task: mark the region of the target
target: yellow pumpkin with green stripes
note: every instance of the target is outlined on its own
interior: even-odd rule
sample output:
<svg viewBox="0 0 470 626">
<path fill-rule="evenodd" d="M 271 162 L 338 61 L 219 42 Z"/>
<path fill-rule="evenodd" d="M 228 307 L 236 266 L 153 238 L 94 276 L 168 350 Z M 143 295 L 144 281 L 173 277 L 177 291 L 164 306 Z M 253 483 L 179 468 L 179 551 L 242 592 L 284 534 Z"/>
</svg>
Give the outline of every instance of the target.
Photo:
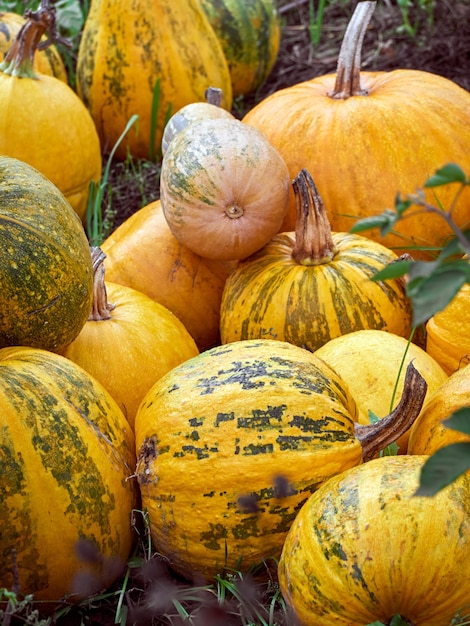
<svg viewBox="0 0 470 626">
<path fill-rule="evenodd" d="M 133 433 L 122 412 L 106 390 L 81 368 L 62 356 L 43 350 L 24 347 L 9 347 L 0 350 L 0 587 L 11 589 L 18 584 L 21 594 L 34 594 L 34 599 L 54 603 L 66 597 L 73 602 L 86 595 L 104 590 L 114 582 L 124 569 L 134 541 L 131 512 L 138 502 L 137 483 L 129 479 L 135 469 L 135 453 Z"/>
<path fill-rule="evenodd" d="M 374 329 L 388 331 L 404 337 L 409 337 L 411 322 L 411 305 L 405 291 L 405 284 L 399 279 L 376 282 L 371 280 L 375 273 L 398 258 L 395 253 L 379 243 L 364 237 L 344 232 L 332 233 L 326 212 L 313 180 L 306 170 L 302 170 L 294 181 L 297 203 L 297 218 L 296 231 L 277 234 L 260 250 L 237 265 L 227 279 L 222 297 L 220 329 L 222 343 L 256 338 L 277 339 L 315 350 L 337 336 L 363 329 Z"/>
<path fill-rule="evenodd" d="M 202 6 L 210 21 L 221 44 L 229 66 L 232 84 L 233 96 L 247 95 L 261 86 L 268 77 L 275 63 L 279 50 L 281 35 L 281 24 L 276 2 L 272 0 L 201 0 Z"/>
<path fill-rule="evenodd" d="M 286 342 L 263 340 L 246 340 L 210 349 L 176 367 L 160 379 L 145 396 L 136 415 L 137 476 L 140 487 L 143 508 L 147 511 L 154 548 L 167 559 L 173 569 L 188 578 L 201 575 L 210 577 L 228 568 L 238 568 L 244 571 L 270 557 L 278 558 L 287 532 L 302 504 L 327 479 L 370 458 L 408 428 L 419 412 L 426 388 L 424 380 L 412 367 L 401 403 L 394 413 L 373 425 L 355 426 L 356 407 L 346 385 L 330 367 L 310 352 Z"/>
<path fill-rule="evenodd" d="M 279 581 L 283 597 L 295 612 L 299 626 L 362 626 L 369 624 L 396 624 L 399 615 L 402 623 L 412 626 L 446 626 L 462 622 L 453 618 L 468 615 L 470 604 L 470 515 L 470 475 L 466 474 L 433 497 L 415 496 L 423 464 L 428 457 L 404 455 L 395 457 L 383 457 L 350 469 L 331 479 L 314 493 L 300 510 L 288 533 L 279 564 Z"/>
<path fill-rule="evenodd" d="M 138 124 L 131 128 L 117 148 L 117 157 L 125 158 L 129 150 L 134 158 L 148 158 L 159 151 L 163 129 L 169 117 L 187 104 L 204 100 L 205 91 L 210 85 L 221 89 L 223 94 L 222 106 L 229 111 L 232 103 L 232 90 L 229 68 L 220 43 L 198 0 L 135 0 L 131 3 L 126 0 L 92 0 L 81 38 L 77 62 L 77 91 L 90 111 L 97 127 L 103 149 L 109 151 L 118 141 L 132 115 L 139 115 Z"/>
</svg>

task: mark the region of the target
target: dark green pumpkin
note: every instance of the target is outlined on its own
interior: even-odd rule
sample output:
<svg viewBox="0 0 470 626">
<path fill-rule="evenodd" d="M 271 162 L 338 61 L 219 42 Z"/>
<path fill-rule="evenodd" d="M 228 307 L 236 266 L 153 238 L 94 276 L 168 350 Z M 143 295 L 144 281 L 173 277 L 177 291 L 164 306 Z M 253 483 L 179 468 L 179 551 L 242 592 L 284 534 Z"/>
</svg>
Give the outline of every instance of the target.
<svg viewBox="0 0 470 626">
<path fill-rule="evenodd" d="M 279 51 L 281 30 L 279 14 L 274 0 L 200 0 L 203 8 L 222 46 L 229 67 L 232 83 L 233 96 L 245 95 L 256 90 L 268 77 L 276 60 Z"/>
<path fill-rule="evenodd" d="M 88 241 L 80 219 L 58 188 L 33 167 L 17 159 L 3 156 L 0 161 L 0 346 L 24 345 L 58 351 L 75 339 L 86 321 L 92 305 L 93 283 L 91 257 Z"/>
</svg>

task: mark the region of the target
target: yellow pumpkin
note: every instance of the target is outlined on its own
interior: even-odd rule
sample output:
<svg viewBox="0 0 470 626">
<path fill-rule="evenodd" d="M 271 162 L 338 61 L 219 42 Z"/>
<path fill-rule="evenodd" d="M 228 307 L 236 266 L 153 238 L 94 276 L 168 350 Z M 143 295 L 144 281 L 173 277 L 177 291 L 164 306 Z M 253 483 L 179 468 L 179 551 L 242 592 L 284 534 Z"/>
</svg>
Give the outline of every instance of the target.
<svg viewBox="0 0 470 626">
<path fill-rule="evenodd" d="M 470 171 L 470 93 L 455 83 L 439 75 L 411 69 L 399 69 L 388 72 L 361 71 L 361 49 L 363 38 L 376 3 L 361 0 L 357 5 L 340 51 L 336 73 L 322 75 L 277 91 L 252 108 L 243 118 L 244 122 L 262 131 L 286 161 L 292 179 L 303 167 L 310 171 L 328 209 L 333 231 L 349 231 L 359 218 L 375 215 L 394 207 L 396 195 L 414 194 L 437 169 L 450 162 L 458 163 L 466 171 Z M 414 257 L 427 256 L 453 234 L 439 216 L 419 213 L 395 224 L 393 231 L 383 239 L 376 228 L 367 234 L 400 254 L 408 250 Z M 459 185 L 454 184 L 435 189 L 427 189 L 425 195 L 429 202 L 436 203 L 436 196 L 446 210 L 450 207 Z M 459 197 L 452 214 L 457 226 L 467 225 L 470 188 L 466 188 Z M 295 199 L 291 193 L 288 215 L 282 230 L 292 230 L 295 219 Z M 415 247 L 431 249 L 420 252 Z"/>
<path fill-rule="evenodd" d="M 444 310 L 440 311 L 430 318 L 426 324 L 426 350 L 443 368 L 450 375 L 470 362 L 470 284 L 464 284 L 456 295 Z"/>
<path fill-rule="evenodd" d="M 157 200 L 147 205 L 132 215 L 113 232 L 100 247 L 106 255 L 104 265 L 108 281 L 131 287 L 145 294 L 171 311 L 181 320 L 198 345 L 199 351 L 213 346 L 219 342 L 220 303 L 226 278 L 232 265 L 203 258 L 195 254 L 183 246 L 171 232 L 161 210 L 161 201 Z"/>
<path fill-rule="evenodd" d="M 283 597 L 293 609 L 300 626 L 361 626 L 378 623 L 391 625 L 394 616 L 399 615 L 406 624 L 424 626 L 448 626 L 460 610 L 462 616 L 468 613 L 470 602 L 470 560 L 468 556 L 470 548 L 470 475 L 465 475 L 432 498 L 415 496 L 423 463 L 429 457 L 404 455 L 376 459 L 360 466 L 354 467 L 329 480 L 314 493 L 300 510 L 287 535 L 279 565 L 279 581 Z"/>
<path fill-rule="evenodd" d="M 180 320 L 166 308 L 147 296 L 129 287 L 105 281 L 103 262 L 105 256 L 99 248 L 93 248 L 94 270 L 94 295 L 92 312 L 77 338 L 61 353 L 82 367 L 100 381 L 117 402 L 133 428 L 137 409 L 145 394 L 160 377 L 172 368 L 199 353 L 195 342 Z"/>
<path fill-rule="evenodd" d="M 152 152 L 157 153 L 161 142 L 163 129 L 169 115 L 190 103 L 204 100 L 205 90 L 211 85 L 223 91 L 223 106 L 230 111 L 232 100 L 230 73 L 222 48 L 198 0 L 137 0 L 131 3 L 126 0 L 92 0 L 80 43 L 77 62 L 77 91 L 90 111 L 98 130 L 103 148 L 108 151 L 116 144 L 132 114 L 139 114 L 138 126 L 131 129 L 117 149 L 116 156 L 124 158 L 129 150 L 134 158 L 148 158 Z M 158 90 L 158 113 L 152 113 L 156 90 Z"/>
<path fill-rule="evenodd" d="M 358 412 L 357 421 L 362 424 L 370 423 L 369 410 L 380 418 L 387 416 L 399 401 L 403 391 L 406 368 L 411 360 L 428 384 L 426 399 L 447 380 L 448 376 L 438 363 L 421 348 L 413 343 L 409 343 L 405 338 L 383 330 L 365 329 L 349 333 L 332 339 L 315 351 L 316 356 L 328 363 L 345 381 L 356 401 Z M 409 430 L 397 442 L 400 453 L 406 453 L 408 444 Z"/>
<path fill-rule="evenodd" d="M 125 569 L 134 541 L 130 513 L 139 504 L 136 482 L 129 479 L 135 468 L 134 437 L 130 426 L 119 408 L 106 390 L 80 367 L 64 357 L 44 350 L 22 347 L 0 349 L 0 495 L 0 588 L 14 589 L 17 584 L 22 595 L 34 594 L 34 599 L 54 604 L 65 598 L 71 602 L 106 589 L 114 583 Z"/>
<path fill-rule="evenodd" d="M 408 450 L 409 454 L 422 454 L 431 455 L 439 449 L 451 443 L 470 441 L 470 437 L 459 431 L 446 427 L 442 422 L 458 409 L 465 407 L 470 407 L 470 365 L 466 365 L 453 374 L 427 398 L 426 402 L 418 419 L 410 430 Z"/>
<path fill-rule="evenodd" d="M 265 340 L 246 340 L 212 348 L 176 367 L 160 379 L 147 393 L 136 414 L 135 429 L 138 460 L 136 472 L 142 497 L 142 506 L 147 510 L 154 549 L 165 557 L 176 571 L 188 578 L 200 575 L 210 577 L 228 568 L 244 571 L 270 557 L 278 558 L 288 529 L 300 507 L 314 490 L 330 477 L 369 458 L 407 428 L 419 411 L 427 384 L 411 365 L 407 390 L 397 411 L 373 425 L 361 426 L 354 423 L 356 411 L 354 399 L 341 379 L 328 365 L 306 350 L 285 342 Z"/>
<path fill-rule="evenodd" d="M 67 72 L 63 61 L 55 45 L 49 45 L 45 49 L 37 50 L 34 55 L 33 70 L 38 73 L 54 76 L 66 83 L 68 82 Z M 25 22 L 25 18 L 17 13 L 7 12 L 0 12 L 0 62 L 3 61 L 5 54 L 10 48 L 18 32 Z M 47 37 L 43 36 L 41 41 L 45 41 Z"/>
<path fill-rule="evenodd" d="M 366 328 L 386 330 L 405 337 L 409 336 L 411 321 L 411 305 L 401 280 L 375 282 L 370 279 L 376 272 L 398 258 L 393 252 L 384 246 L 367 238 L 343 232 L 332 233 L 324 205 L 308 172 L 303 169 L 294 180 L 296 193 L 298 217 L 295 231 L 278 234 L 265 246 L 250 257 L 238 263 L 227 279 L 222 296 L 220 325 L 221 343 L 262 337 L 285 341 L 314 350 L 333 338 L 347 333 Z"/>
<path fill-rule="evenodd" d="M 101 151 L 98 135 L 91 116 L 78 96 L 67 84 L 57 78 L 43 74 L 33 74 L 32 59 L 36 46 L 53 19 L 53 9 L 41 7 L 26 20 L 0 66 L 0 153 L 27 162 L 43 174 L 62 192 L 79 216 L 84 222 L 91 181 L 98 182 L 101 175 Z"/>
<path fill-rule="evenodd" d="M 282 158 L 261 133 L 235 119 L 205 119 L 196 125 L 190 125 L 177 134 L 169 146 L 163 158 L 160 181 L 160 196 L 164 214 L 170 228 L 177 239 L 190 250 L 206 258 L 222 260 L 236 260 L 245 258 L 265 245 L 279 229 L 286 213 L 289 194 L 289 173 Z"/>
</svg>

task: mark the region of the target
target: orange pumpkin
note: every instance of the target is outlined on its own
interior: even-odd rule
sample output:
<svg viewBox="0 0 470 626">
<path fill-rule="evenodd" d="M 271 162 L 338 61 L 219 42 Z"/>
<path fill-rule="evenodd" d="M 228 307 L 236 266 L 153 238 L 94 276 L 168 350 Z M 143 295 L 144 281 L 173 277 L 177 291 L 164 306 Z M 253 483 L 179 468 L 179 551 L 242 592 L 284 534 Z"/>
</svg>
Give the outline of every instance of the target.
<svg viewBox="0 0 470 626">
<path fill-rule="evenodd" d="M 94 295 L 92 312 L 77 338 L 67 346 L 63 354 L 83 368 L 101 382 L 118 404 L 132 427 L 137 409 L 145 394 L 158 379 L 173 367 L 198 354 L 198 349 L 193 339 L 180 320 L 166 308 L 145 295 L 129 287 L 105 281 L 103 261 L 105 256 L 99 248 L 93 248 L 94 277 Z"/>
<path fill-rule="evenodd" d="M 104 265 L 108 281 L 131 287 L 145 294 L 171 311 L 181 320 L 198 345 L 200 351 L 217 344 L 219 339 L 220 302 L 227 275 L 232 265 L 202 258 L 184 247 L 172 234 L 162 213 L 160 199 L 147 205 L 132 215 L 122 224 L 102 243 L 101 248 L 106 255 Z"/>
<path fill-rule="evenodd" d="M 289 194 L 289 173 L 283 159 L 260 132 L 234 119 L 205 119 L 197 125 L 190 125 L 177 134 L 167 149 L 162 164 L 160 183 L 161 201 L 165 217 L 175 237 L 188 248 L 203 257 L 221 260 L 232 260 L 243 259 L 263 247 L 279 229 L 286 213 Z"/>
<path fill-rule="evenodd" d="M 396 194 L 413 194 L 436 170 L 449 162 L 455 162 L 470 171 L 470 93 L 452 81 L 432 73 L 408 69 L 385 72 L 360 72 L 361 48 L 363 37 L 376 2 L 358 2 L 340 52 L 336 74 L 323 75 L 277 91 L 249 111 L 242 121 L 263 132 L 287 163 L 292 179 L 303 167 L 310 171 L 328 208 L 333 230 L 348 231 L 358 219 L 377 214 L 394 207 Z M 400 252 L 409 251 L 417 258 L 415 247 L 436 248 L 452 234 L 439 216 L 418 214 L 399 222 L 393 232 L 383 239 L 376 229 L 367 235 Z M 461 195 L 453 210 L 453 218 L 460 227 L 467 223 L 470 192 L 468 187 Z M 444 208 L 450 207 L 458 185 L 449 185 L 438 189 L 438 199 Z M 289 214 L 281 230 L 292 230 L 295 218 L 295 201 L 291 193 Z M 425 197 L 434 204 L 436 189 L 426 191 Z M 418 256 L 427 256 L 423 250 Z"/>
</svg>

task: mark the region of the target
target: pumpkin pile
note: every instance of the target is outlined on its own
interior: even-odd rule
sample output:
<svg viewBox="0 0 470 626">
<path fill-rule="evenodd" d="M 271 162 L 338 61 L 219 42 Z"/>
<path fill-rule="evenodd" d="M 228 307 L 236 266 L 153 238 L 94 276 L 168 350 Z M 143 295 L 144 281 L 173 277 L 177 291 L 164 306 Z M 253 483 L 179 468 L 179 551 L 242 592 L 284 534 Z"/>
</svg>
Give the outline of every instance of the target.
<svg viewBox="0 0 470 626">
<path fill-rule="evenodd" d="M 383 240 L 347 232 L 356 217 L 381 212 L 397 191 L 406 192 L 451 157 L 470 169 L 468 123 L 470 95 L 448 81 L 410 70 L 375 74 L 359 71 L 362 39 L 376 3 L 360 1 L 346 34 L 336 73 L 273 94 L 240 120 L 232 112 L 232 97 L 254 91 L 271 71 L 279 46 L 280 22 L 273 2 L 139 0 L 132 3 L 93 0 L 81 42 L 77 68 L 77 94 L 57 78 L 17 78 L 17 71 L 33 72 L 33 53 L 45 30 L 55 28 L 48 0 L 42 0 L 40 11 L 26 19 L 0 67 L 0 78 L 16 93 L 72 93 L 81 129 L 91 128 L 89 154 L 73 149 L 83 159 L 80 183 L 72 190 L 18 155 L 0 156 L 0 469 L 0 587 L 19 589 L 45 603 L 74 602 L 108 589 L 121 575 L 136 543 L 133 511 L 145 510 L 153 549 L 184 579 L 200 580 L 274 560 L 283 597 L 302 626 L 388 624 L 398 615 L 412 626 L 445 626 L 470 603 L 470 475 L 466 472 L 433 499 L 416 495 L 420 474 L 429 455 L 450 443 L 468 443 L 470 436 L 446 428 L 441 421 L 470 402 L 468 290 L 465 284 L 450 305 L 427 322 L 427 343 L 413 343 L 412 308 L 404 279 L 371 280 L 377 272 L 400 260 L 397 248 L 420 247 L 419 255 L 442 243 L 446 232 L 423 219 Z M 160 198 L 136 211 L 98 246 L 91 246 L 83 224 L 83 204 L 101 169 L 101 152 L 113 146 L 140 159 L 161 150 Z M 467 189 L 453 208 L 458 225 L 468 219 Z M 227 23 L 245 23 L 243 46 L 232 38 Z M 129 117 L 138 111 L 139 125 L 117 144 Z M 418 115 L 422 124 L 441 118 L 433 132 L 415 134 Z M 39 143 L 28 139 L 32 154 Z"/>
</svg>

